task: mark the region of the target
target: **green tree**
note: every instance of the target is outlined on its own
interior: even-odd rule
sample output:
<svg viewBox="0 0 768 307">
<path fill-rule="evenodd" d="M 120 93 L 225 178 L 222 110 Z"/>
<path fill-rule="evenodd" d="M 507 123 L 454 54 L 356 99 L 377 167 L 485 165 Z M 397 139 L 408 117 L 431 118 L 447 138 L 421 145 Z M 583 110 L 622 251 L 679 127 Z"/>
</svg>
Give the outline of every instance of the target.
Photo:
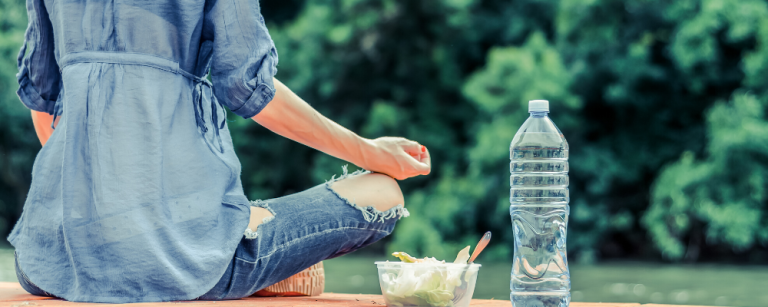
<svg viewBox="0 0 768 307">
<path fill-rule="evenodd" d="M 553 118 L 571 144 L 571 214 L 568 245 L 572 260 L 588 261 L 623 257 L 696 261 L 737 257 L 756 259 L 766 251 L 765 145 L 768 72 L 768 8 L 764 0 L 458 0 L 439 1 L 377 0 L 262 0 L 263 11 L 280 56 L 278 77 L 324 114 L 368 138 L 392 134 L 414 139 L 429 147 L 435 161 L 432 175 L 402 181 L 411 216 L 400 221 L 387 249 L 402 250 L 421 256 L 452 257 L 464 245 L 474 244 L 484 231 L 493 230 L 494 239 L 483 259 L 506 259 L 511 255 L 512 238 L 508 212 L 509 183 L 508 144 L 527 115 L 525 105 L 530 98 L 550 99 Z M 18 217 L 29 185 L 31 165 L 39 147 L 27 111 L 16 98 L 15 61 L 27 22 L 22 0 L 0 0 L 0 230 L 6 231 Z M 249 198 L 268 198 L 298 192 L 338 174 L 343 162 L 284 139 L 249 121 L 230 116 L 230 127 L 243 167 L 243 181 Z"/>
<path fill-rule="evenodd" d="M 16 79 L 16 58 L 22 43 L 27 23 L 26 12 L 23 1 L 7 0 L 0 0 L 0 233 L 8 233 L 20 214 L 30 185 L 32 164 L 40 145 L 32 126 L 30 112 L 20 102 L 15 93 L 18 86 Z"/>
<path fill-rule="evenodd" d="M 748 255 L 747 251 L 768 245 L 768 224 L 765 174 L 767 170 L 766 137 L 768 122 L 765 117 L 768 80 L 765 75 L 768 56 L 768 7 L 764 1 L 681 1 L 667 14 L 669 19 L 686 18 L 676 29 L 677 39 L 672 51 L 682 70 L 691 75 L 688 82 L 690 88 L 705 91 L 706 80 L 715 80 L 723 77 L 709 73 L 701 73 L 702 66 L 725 62 L 739 68 L 738 80 L 742 87 L 734 92 L 728 103 L 724 98 L 709 110 L 706 117 L 707 137 L 706 151 L 698 154 L 690 152 L 683 153 L 679 160 L 664 168 L 654 185 L 650 207 L 642 220 L 657 246 L 668 259 L 696 260 L 714 250 L 722 254 L 736 253 Z M 737 50 L 722 50 L 716 46 L 727 44 L 744 47 Z M 739 55 L 730 61 L 725 60 L 728 51 Z"/>
<path fill-rule="evenodd" d="M 467 237 L 454 235 L 491 229 L 502 234 L 502 243 L 491 248 L 490 256 L 508 257 L 511 238 L 507 220 L 508 190 L 507 151 L 509 142 L 525 116 L 522 105 L 529 98 L 546 98 L 553 101 L 553 117 L 571 143 L 571 174 L 572 208 L 569 248 L 576 260 L 590 261 L 596 258 L 627 257 L 658 257 L 654 245 L 670 259 L 677 259 L 660 238 L 658 228 L 674 213 L 654 208 L 648 211 L 650 188 L 662 167 L 686 151 L 702 156 L 707 146 L 705 111 L 717 101 L 726 100 L 745 86 L 756 92 L 765 84 L 763 38 L 765 2 L 759 1 L 563 1 L 539 1 L 554 6 L 551 22 L 534 23 L 536 31 L 521 47 L 489 50 L 486 66 L 467 79 L 464 94 L 479 113 L 477 117 L 467 117 L 472 133 L 466 157 L 466 169 L 458 168 L 452 178 L 441 178 L 436 185 L 420 192 L 434 199 L 455 199 L 472 209 L 455 210 L 453 230 L 447 229 L 443 221 L 425 219 L 426 213 L 420 216 L 417 224 L 424 239 L 402 238 L 420 235 L 410 231 L 396 232 L 392 248 L 418 250 L 438 234 L 444 234 L 442 245 L 471 243 Z M 744 243 L 756 241 L 758 232 L 742 234 L 753 241 L 731 236 L 699 248 L 716 257 L 740 253 L 755 251 L 757 246 Z M 736 229 L 759 229 L 762 221 L 739 227 L 740 221 L 734 219 L 720 223 Z M 439 189 L 440 184 L 448 180 L 474 187 Z M 551 52 L 534 52 L 536 46 L 552 45 Z M 758 212 L 765 212 L 764 202 L 757 201 L 754 206 Z M 410 199 L 412 206 L 418 206 L 420 198 Z M 476 221 L 458 223 L 456 217 Z M 705 229 L 694 229 L 692 233 L 702 233 Z M 725 156 L 732 157 L 736 152 L 726 152 Z"/>
<path fill-rule="evenodd" d="M 483 231 L 492 229 L 497 236 L 485 257 L 501 259 L 509 258 L 512 239 L 508 218 L 508 145 L 520 124 L 527 116 L 524 105 L 529 98 L 544 98 L 552 101 L 553 117 L 571 144 L 571 179 L 572 211 L 568 246 L 574 259 L 586 261 L 618 257 L 660 258 L 666 248 L 656 230 L 670 212 L 649 207 L 652 185 L 664 165 L 676 161 L 682 152 L 705 156 L 708 147 L 706 110 L 743 88 L 754 91 L 764 84 L 768 67 L 762 46 L 763 1 L 561 0 L 473 1 L 354 1 L 306 0 L 296 17 L 269 24 L 281 56 L 279 77 L 328 116 L 368 137 L 400 135 L 421 141 L 433 151 L 435 171 L 431 176 L 403 182 L 412 216 L 402 220 L 387 249 L 447 258 L 464 245 L 474 243 Z M 244 141 L 238 150 L 302 163 L 273 163 L 269 171 L 260 167 L 262 159 L 245 157 L 247 185 L 254 195 L 276 196 L 304 188 L 338 172 L 340 162 L 275 137 L 258 127 L 249 126 L 238 132 L 263 142 Z M 720 256 L 734 254 L 725 248 L 737 243 L 727 240 L 700 248 Z M 311 176 L 294 178 L 308 167 Z M 737 253 L 756 252 L 756 244 Z"/>
<path fill-rule="evenodd" d="M 720 102 L 708 112 L 708 144 L 706 158 L 699 160 L 690 152 L 685 152 L 678 161 L 666 167 L 655 183 L 650 207 L 643 220 L 656 244 L 666 257 L 673 259 L 687 258 L 695 261 L 700 255 L 704 244 L 716 244 L 742 251 L 746 250 L 757 244 L 768 244 L 768 218 L 765 214 L 767 197 L 766 180 L 768 173 L 768 122 L 765 117 L 766 101 L 749 94 L 736 94 L 730 103 Z"/>
</svg>

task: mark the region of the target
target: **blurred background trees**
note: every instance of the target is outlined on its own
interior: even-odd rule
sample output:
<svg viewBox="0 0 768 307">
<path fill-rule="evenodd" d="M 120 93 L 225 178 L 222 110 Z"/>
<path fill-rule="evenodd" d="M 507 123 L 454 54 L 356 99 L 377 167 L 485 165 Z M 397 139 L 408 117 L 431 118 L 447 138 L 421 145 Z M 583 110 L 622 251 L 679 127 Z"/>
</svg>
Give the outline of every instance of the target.
<svg viewBox="0 0 768 307">
<path fill-rule="evenodd" d="M 386 247 L 422 256 L 449 257 L 466 245 L 475 243 L 484 230 L 494 231 L 494 242 L 483 256 L 499 260 L 510 258 L 513 237 L 509 217 L 509 143 L 526 117 L 528 99 L 549 99 L 553 118 L 571 144 L 571 216 L 568 241 L 571 261 L 589 262 L 607 259 L 690 261 L 766 262 L 768 258 L 768 137 L 768 4 L 762 0 L 337 0 L 261 0 L 262 10 L 280 55 L 278 78 L 327 116 L 369 138 L 387 135 L 408 137 L 428 146 L 433 157 L 433 174 L 401 182 L 411 216 L 402 220 Z M 17 0 L 0 0 L 0 232 L 7 233 L 19 215 L 30 179 L 31 165 L 39 147 L 28 114 L 15 96 L 15 59 L 26 24 L 24 4 Z M 230 116 L 229 124 L 244 168 L 242 176 L 249 198 L 272 198 L 302 190 L 337 175 L 345 163 L 275 135 L 251 121 Z"/>
<path fill-rule="evenodd" d="M 18 84 L 16 80 L 17 66 L 16 57 L 22 44 L 27 22 L 27 15 L 23 1 L 13 0 L 0 0 L 0 233 L 7 236 L 21 213 L 31 179 L 31 167 L 36 155 L 40 148 L 40 142 L 36 138 L 31 120 L 30 111 L 23 106 L 16 95 Z"/>
</svg>

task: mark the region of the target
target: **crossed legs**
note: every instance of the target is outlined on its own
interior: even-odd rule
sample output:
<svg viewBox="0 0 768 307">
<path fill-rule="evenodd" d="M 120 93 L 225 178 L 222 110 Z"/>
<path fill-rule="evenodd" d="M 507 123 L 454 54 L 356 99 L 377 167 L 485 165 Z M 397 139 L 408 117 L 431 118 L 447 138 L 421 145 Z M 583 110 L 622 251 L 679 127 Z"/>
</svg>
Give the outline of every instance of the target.
<svg viewBox="0 0 768 307">
<path fill-rule="evenodd" d="M 392 178 L 386 175 L 377 173 L 368 173 L 351 176 L 332 183 L 331 188 L 340 196 L 361 207 L 372 206 L 378 210 L 384 212 L 398 205 L 404 205 L 404 197 L 397 182 Z M 255 232 L 258 227 L 265 218 L 274 216 L 267 209 L 259 207 L 252 206 L 250 220 L 248 228 Z"/>
</svg>

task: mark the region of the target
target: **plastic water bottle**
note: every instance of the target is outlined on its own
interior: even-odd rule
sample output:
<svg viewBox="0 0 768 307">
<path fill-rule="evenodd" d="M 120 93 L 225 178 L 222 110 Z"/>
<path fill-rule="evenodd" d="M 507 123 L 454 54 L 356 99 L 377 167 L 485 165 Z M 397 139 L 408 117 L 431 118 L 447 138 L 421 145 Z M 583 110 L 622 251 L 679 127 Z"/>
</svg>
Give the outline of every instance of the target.
<svg viewBox="0 0 768 307">
<path fill-rule="evenodd" d="M 566 250 L 566 237 L 569 212 L 568 167 L 569 146 L 561 132 L 549 118 L 549 102 L 544 100 L 529 101 L 529 117 L 517 132 L 510 146 L 510 183 L 511 187 L 510 210 L 515 239 L 514 258 L 510 286 L 511 293 L 510 298 L 514 307 L 567 307 L 570 302 L 570 276 L 567 263 Z"/>
</svg>

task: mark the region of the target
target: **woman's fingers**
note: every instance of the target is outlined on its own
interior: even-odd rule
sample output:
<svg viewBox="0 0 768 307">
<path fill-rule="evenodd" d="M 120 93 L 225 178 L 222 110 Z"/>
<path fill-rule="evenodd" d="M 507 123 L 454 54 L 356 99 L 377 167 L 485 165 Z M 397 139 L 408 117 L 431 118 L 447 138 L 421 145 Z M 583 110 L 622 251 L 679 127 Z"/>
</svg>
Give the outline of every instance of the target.
<svg viewBox="0 0 768 307">
<path fill-rule="evenodd" d="M 431 170 L 431 160 L 425 146 L 419 145 L 419 152 L 413 154 L 409 153 L 410 159 L 409 159 L 413 173 L 409 177 L 429 174 Z"/>
<path fill-rule="evenodd" d="M 402 147 L 409 155 L 419 157 L 419 156 L 422 152 L 421 148 L 423 146 L 416 142 L 412 141 L 406 140 L 402 146 Z"/>
<path fill-rule="evenodd" d="M 424 146 L 414 141 L 402 138 L 401 141 L 401 148 L 410 156 L 409 163 L 412 169 L 409 173 L 406 178 L 420 175 L 424 174 L 428 174 L 430 170 L 430 165 L 423 162 L 422 156 L 426 150 Z"/>
<path fill-rule="evenodd" d="M 383 150 L 381 152 L 382 156 L 378 159 L 373 159 L 369 165 L 366 165 L 369 170 L 385 173 L 396 179 L 401 180 L 416 176 L 429 174 L 431 170 L 431 160 L 425 147 L 416 142 L 400 137 L 381 137 L 373 141 Z"/>
<path fill-rule="evenodd" d="M 431 157 L 427 148 L 423 146 L 422 146 L 421 163 L 422 163 L 427 166 L 426 170 L 425 171 L 420 174 L 422 175 L 426 175 L 430 173 L 431 171 Z"/>
</svg>

